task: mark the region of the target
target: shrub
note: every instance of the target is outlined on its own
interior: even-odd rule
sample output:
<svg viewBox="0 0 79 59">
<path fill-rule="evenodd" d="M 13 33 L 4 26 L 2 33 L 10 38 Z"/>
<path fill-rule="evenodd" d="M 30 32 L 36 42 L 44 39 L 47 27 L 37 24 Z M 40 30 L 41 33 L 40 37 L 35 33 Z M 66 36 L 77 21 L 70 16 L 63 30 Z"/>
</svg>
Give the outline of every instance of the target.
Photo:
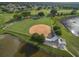
<svg viewBox="0 0 79 59">
<path fill-rule="evenodd" d="M 62 34 L 61 35 L 61 31 L 60 27 L 56 26 L 53 27 L 53 28 L 56 35 L 61 36 Z"/>
<path fill-rule="evenodd" d="M 55 15 L 56 17 L 57 11 L 56 9 L 52 9 L 50 12 L 50 15 L 54 17 Z"/>
<path fill-rule="evenodd" d="M 37 10 L 41 10 L 42 8 L 43 7 L 38 7 Z"/>
<path fill-rule="evenodd" d="M 42 12 L 40 12 L 39 11 L 38 16 L 44 16 L 46 15 Z"/>
</svg>

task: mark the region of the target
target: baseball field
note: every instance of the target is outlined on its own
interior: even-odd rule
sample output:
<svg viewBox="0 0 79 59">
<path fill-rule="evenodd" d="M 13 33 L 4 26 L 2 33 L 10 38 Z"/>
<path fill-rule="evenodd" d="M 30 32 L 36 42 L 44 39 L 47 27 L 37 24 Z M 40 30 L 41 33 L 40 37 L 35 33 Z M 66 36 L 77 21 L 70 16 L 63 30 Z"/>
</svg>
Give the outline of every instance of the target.
<svg viewBox="0 0 79 59">
<path fill-rule="evenodd" d="M 27 42 L 30 40 L 25 38 L 27 37 L 26 34 L 30 35 L 35 32 L 39 32 L 40 33 L 44 32 L 44 33 L 46 37 L 48 33 L 50 33 L 49 29 L 50 31 L 50 27 L 51 23 L 49 22 L 51 22 L 51 18 L 49 17 L 41 17 L 41 18 L 36 20 L 32 19 L 25 19 L 21 21 L 15 23 L 5 29 L 6 31 L 10 31 L 23 34 L 25 36 L 17 35 L 21 37 Z M 60 23 L 60 19 L 64 16 L 59 16 L 57 17 L 56 17 L 52 19 L 52 22 L 53 24 L 55 19 L 56 21 L 56 25 L 60 27 L 62 31 L 62 38 L 64 38 L 66 40 L 67 44 L 67 46 L 68 50 L 76 56 L 79 56 L 79 50 L 78 46 L 79 48 L 78 42 L 79 44 L 79 37 L 76 37 L 71 34 L 64 26 L 64 25 Z M 48 51 L 52 52 L 54 55 L 59 56 L 71 56 L 65 51 L 60 51 L 62 50 L 52 48 L 47 46 L 39 45 L 40 46 L 45 49 L 45 48 L 49 50 Z M 40 24 L 44 25 L 44 27 L 39 25 L 42 25 Z M 35 12 L 36 11 L 33 11 L 33 15 Z M 33 28 L 37 28 L 35 29 L 33 31 Z M 9 18 L 7 21 L 10 20 Z M 11 15 L 10 15 L 11 17 L 13 16 Z M 8 18 L 10 17 L 8 16 L 7 16 Z M 36 26 L 37 25 L 39 26 Z M 38 30 L 39 29 L 41 30 Z"/>
</svg>

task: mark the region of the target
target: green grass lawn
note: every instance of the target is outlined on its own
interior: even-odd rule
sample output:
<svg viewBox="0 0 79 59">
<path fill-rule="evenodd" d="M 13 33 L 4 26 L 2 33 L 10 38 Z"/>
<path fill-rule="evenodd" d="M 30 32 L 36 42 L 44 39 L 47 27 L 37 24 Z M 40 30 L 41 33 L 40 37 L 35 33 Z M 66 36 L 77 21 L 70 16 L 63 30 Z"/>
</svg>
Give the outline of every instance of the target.
<svg viewBox="0 0 79 59">
<path fill-rule="evenodd" d="M 25 33 L 29 33 L 29 30 L 31 26 L 38 24 L 45 24 L 50 25 L 50 18 L 46 17 L 42 17 L 44 18 L 41 18 L 37 20 L 30 19 L 26 19 L 22 21 L 16 23 L 8 28 L 6 29 L 9 30 L 17 32 Z"/>
<path fill-rule="evenodd" d="M 2 13 L 4 14 L 0 14 L 0 24 L 3 24 L 8 21 L 12 19 L 13 15 L 14 14 L 9 13 L 11 14 L 7 13 Z"/>
<path fill-rule="evenodd" d="M 5 31 L 6 30 L 0 29 L 0 34 L 3 34 Z"/>
</svg>

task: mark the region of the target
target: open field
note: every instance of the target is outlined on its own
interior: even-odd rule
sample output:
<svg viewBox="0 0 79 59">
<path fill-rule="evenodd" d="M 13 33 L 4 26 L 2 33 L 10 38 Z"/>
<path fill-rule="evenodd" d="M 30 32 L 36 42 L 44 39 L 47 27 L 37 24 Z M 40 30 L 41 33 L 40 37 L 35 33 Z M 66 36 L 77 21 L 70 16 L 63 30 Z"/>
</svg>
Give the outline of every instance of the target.
<svg viewBox="0 0 79 59">
<path fill-rule="evenodd" d="M 16 23 L 8 28 L 7 29 L 7 30 L 11 30 L 12 31 L 24 33 L 24 34 L 27 33 L 29 34 L 29 30 L 31 26 L 38 24 L 45 24 L 50 25 L 50 18 L 43 17 L 45 18 L 41 18 L 37 20 L 30 19 L 26 19 L 22 21 Z"/>
<path fill-rule="evenodd" d="M 12 19 L 13 15 L 14 14 L 3 13 L 4 14 L 0 14 L 0 24 L 5 24 L 3 23 L 7 22 Z"/>
</svg>

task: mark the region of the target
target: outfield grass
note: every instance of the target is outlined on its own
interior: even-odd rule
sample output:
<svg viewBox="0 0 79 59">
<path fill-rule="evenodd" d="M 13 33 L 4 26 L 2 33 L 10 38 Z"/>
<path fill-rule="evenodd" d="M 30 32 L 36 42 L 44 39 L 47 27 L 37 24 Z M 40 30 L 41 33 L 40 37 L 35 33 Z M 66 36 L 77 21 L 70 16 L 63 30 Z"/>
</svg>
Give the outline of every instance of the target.
<svg viewBox="0 0 79 59">
<path fill-rule="evenodd" d="M 13 25 L 6 29 L 8 30 L 15 31 L 15 32 L 28 33 L 29 35 L 29 30 L 31 26 L 38 24 L 45 24 L 50 25 L 50 18 L 46 17 L 42 17 L 44 18 L 41 18 L 37 20 L 30 19 L 26 19 L 22 21 L 18 22 L 17 23 Z"/>
</svg>

